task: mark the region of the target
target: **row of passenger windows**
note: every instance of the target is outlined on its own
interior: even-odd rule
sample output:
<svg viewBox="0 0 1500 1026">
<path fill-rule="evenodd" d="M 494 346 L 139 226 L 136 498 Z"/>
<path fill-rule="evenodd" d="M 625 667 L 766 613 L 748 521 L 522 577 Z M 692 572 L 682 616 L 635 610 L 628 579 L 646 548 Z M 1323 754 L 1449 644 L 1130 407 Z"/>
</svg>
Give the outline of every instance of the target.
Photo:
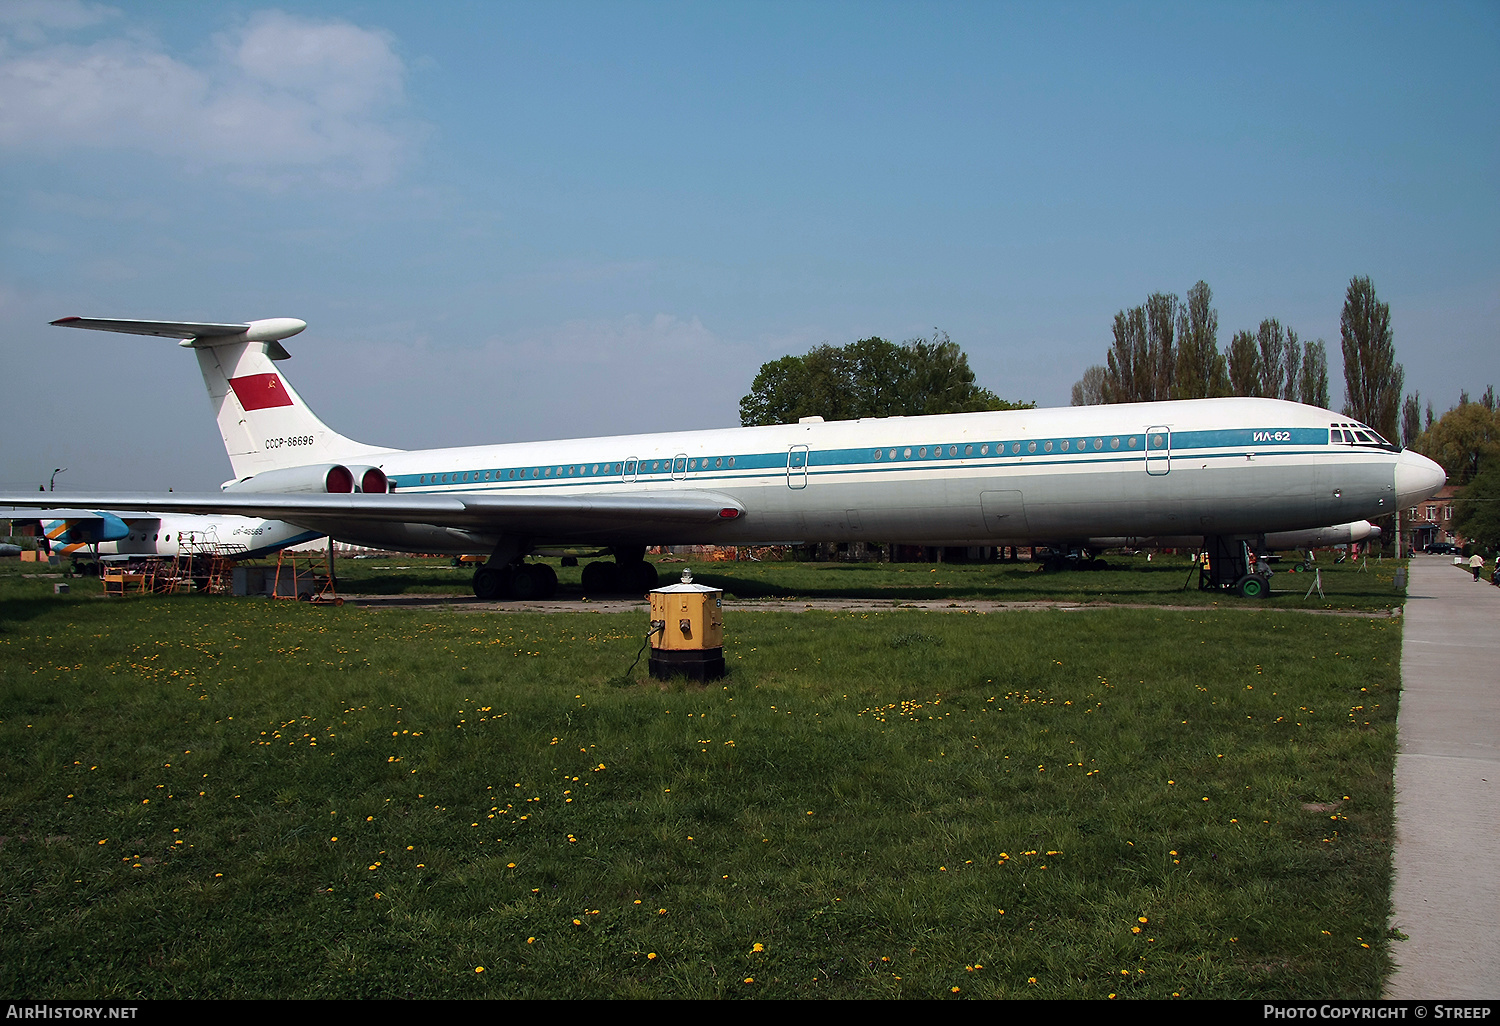
<svg viewBox="0 0 1500 1026">
<path fill-rule="evenodd" d="M 447 484 L 577 477 L 593 477 L 602 475 L 670 473 L 676 463 L 676 472 L 730 469 L 735 468 L 735 457 L 685 458 L 665 459 L 511 469 L 507 470 L 462 472 L 419 476 L 419 484 Z M 1114 436 L 1108 438 L 1050 439 L 1008 443 L 1009 453 L 1013 455 L 1077 451 L 1134 450 L 1142 445 L 1141 436 Z M 878 461 L 903 459 L 956 458 L 960 453 L 959 444 L 875 449 L 872 456 Z M 962 454 L 966 457 L 1007 454 L 1007 442 L 962 445 Z M 1163 432 L 1148 436 L 1151 449 L 1166 449 L 1167 437 Z"/>
<path fill-rule="evenodd" d="M 632 460 L 620 462 L 521 468 L 514 468 L 507 470 L 462 472 L 419 476 L 419 484 L 474 483 L 492 481 L 506 481 L 577 477 L 595 477 L 605 475 L 664 473 L 672 471 L 674 459 L 659 460 Z M 734 457 L 678 459 L 678 463 L 686 463 L 679 470 L 733 469 L 735 462 Z"/>
<path fill-rule="evenodd" d="M 1107 439 L 1100 437 L 1095 438 L 1033 440 L 1026 442 L 1015 441 L 1008 444 L 1011 455 L 1078 451 L 1102 451 L 1107 445 L 1110 450 L 1137 449 L 1141 443 L 1140 436 L 1115 436 Z M 942 458 L 959 456 L 960 447 L 956 445 L 935 445 L 930 448 L 925 446 L 874 450 L 874 459 L 879 460 Z M 982 443 L 978 445 L 967 444 L 962 447 L 963 457 L 988 456 L 992 450 L 992 444 Z M 1166 434 L 1158 433 L 1150 436 L 1150 448 L 1163 450 L 1167 444 Z M 993 452 L 997 457 L 1007 453 L 1007 443 L 993 443 Z"/>
</svg>

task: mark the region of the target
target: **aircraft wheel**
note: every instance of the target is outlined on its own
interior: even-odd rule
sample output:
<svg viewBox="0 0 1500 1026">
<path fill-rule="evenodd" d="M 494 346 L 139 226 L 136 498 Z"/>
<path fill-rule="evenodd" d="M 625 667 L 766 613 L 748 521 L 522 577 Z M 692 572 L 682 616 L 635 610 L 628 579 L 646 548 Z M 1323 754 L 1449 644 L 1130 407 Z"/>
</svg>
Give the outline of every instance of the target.
<svg viewBox="0 0 1500 1026">
<path fill-rule="evenodd" d="M 489 601 L 499 599 L 505 589 L 505 576 L 501 570 L 489 567 L 481 567 L 474 574 L 472 585 L 476 597 L 482 600 Z"/>
<path fill-rule="evenodd" d="M 633 565 L 627 564 L 621 576 L 623 580 L 628 580 L 632 586 L 622 589 L 634 594 L 644 594 L 657 587 L 659 580 L 657 568 L 644 560 Z"/>
<path fill-rule="evenodd" d="M 538 582 L 538 593 L 536 597 L 540 599 L 550 599 L 555 595 L 558 585 L 557 576 L 551 565 L 544 563 L 527 564 L 527 572 Z"/>
<path fill-rule="evenodd" d="M 597 560 L 586 565 L 582 574 L 582 590 L 586 596 L 593 597 L 619 592 L 619 576 L 616 563 Z"/>
<path fill-rule="evenodd" d="M 1238 595 L 1248 598 L 1264 598 L 1268 592 L 1267 582 L 1265 578 L 1254 574 L 1248 574 L 1241 578 L 1235 585 L 1235 590 Z"/>
<path fill-rule="evenodd" d="M 537 570 L 537 564 L 523 564 L 515 568 L 511 581 L 510 592 L 508 598 L 523 601 L 533 600 L 545 597 L 544 592 L 545 579 Z"/>
</svg>

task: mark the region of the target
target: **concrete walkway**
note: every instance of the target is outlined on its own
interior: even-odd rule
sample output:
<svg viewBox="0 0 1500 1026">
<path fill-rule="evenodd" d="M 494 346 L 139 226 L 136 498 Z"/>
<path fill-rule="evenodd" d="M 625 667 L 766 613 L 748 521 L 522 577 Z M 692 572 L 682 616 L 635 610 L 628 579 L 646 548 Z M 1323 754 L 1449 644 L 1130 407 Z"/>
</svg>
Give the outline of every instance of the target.
<svg viewBox="0 0 1500 1026">
<path fill-rule="evenodd" d="M 1387 997 L 1395 999 L 1500 999 L 1500 590 L 1487 582 L 1492 563 L 1477 585 L 1468 569 L 1455 567 L 1450 557 L 1414 556 L 1405 612 L 1398 753 L 1395 772 L 1396 808 L 1394 926 L 1410 938 L 1392 945 L 1398 969 L 1387 986 Z"/>
</svg>

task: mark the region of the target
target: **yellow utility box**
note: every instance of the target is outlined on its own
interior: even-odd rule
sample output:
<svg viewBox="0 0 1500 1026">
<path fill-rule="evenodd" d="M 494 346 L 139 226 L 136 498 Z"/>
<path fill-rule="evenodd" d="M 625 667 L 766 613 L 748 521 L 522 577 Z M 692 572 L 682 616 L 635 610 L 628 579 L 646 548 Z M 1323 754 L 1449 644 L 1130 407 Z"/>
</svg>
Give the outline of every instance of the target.
<svg viewBox="0 0 1500 1026">
<path fill-rule="evenodd" d="M 680 583 L 650 591 L 651 624 L 649 673 L 652 677 L 662 679 L 675 675 L 687 676 L 697 680 L 715 679 L 724 676 L 722 600 L 722 590 L 693 583 L 690 570 L 685 569 Z"/>
</svg>

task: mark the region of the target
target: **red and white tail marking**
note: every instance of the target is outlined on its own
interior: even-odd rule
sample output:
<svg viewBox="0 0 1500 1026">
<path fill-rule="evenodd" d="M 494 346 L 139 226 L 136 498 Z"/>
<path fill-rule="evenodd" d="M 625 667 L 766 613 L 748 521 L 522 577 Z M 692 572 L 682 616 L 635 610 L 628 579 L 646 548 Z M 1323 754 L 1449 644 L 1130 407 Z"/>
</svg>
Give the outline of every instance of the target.
<svg viewBox="0 0 1500 1026">
<path fill-rule="evenodd" d="M 232 378 L 229 382 L 242 407 L 247 411 L 253 411 L 274 407 L 291 406 L 294 402 L 276 373 L 261 373 Z"/>
</svg>

